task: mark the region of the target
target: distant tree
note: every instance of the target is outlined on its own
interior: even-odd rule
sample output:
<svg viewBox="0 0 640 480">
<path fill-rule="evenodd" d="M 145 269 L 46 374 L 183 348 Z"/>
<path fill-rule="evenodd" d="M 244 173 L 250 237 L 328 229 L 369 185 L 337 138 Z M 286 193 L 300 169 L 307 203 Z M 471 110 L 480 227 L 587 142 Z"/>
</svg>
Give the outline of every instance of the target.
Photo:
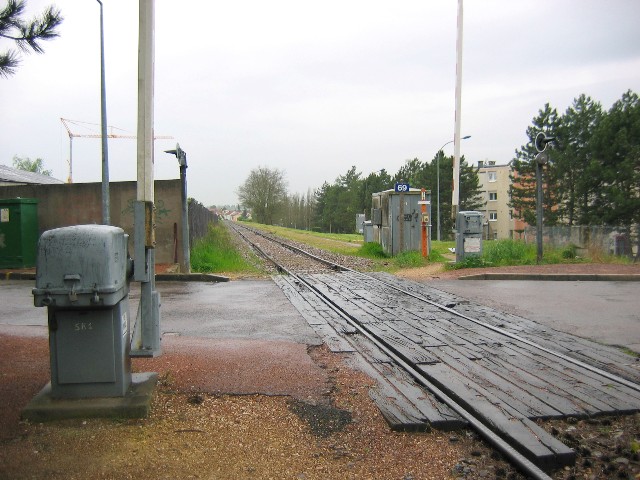
<svg viewBox="0 0 640 480">
<path fill-rule="evenodd" d="M 611 108 L 594 131 L 593 143 L 594 155 L 599 161 L 597 178 L 601 180 L 597 186 L 600 195 L 593 201 L 593 215 L 600 223 L 630 228 L 632 224 L 640 225 L 640 97 L 629 89 Z"/>
<path fill-rule="evenodd" d="M 48 176 L 51 176 L 52 172 L 51 170 L 45 170 L 43 160 L 40 158 L 33 160 L 27 157 L 23 158 L 14 155 L 13 160 L 13 167 L 20 170 L 36 173 Z"/>
<path fill-rule="evenodd" d="M 6 5 L 0 12 L 0 37 L 16 42 L 18 49 L 25 53 L 32 51 L 43 54 L 43 49 L 39 42 L 41 40 L 49 40 L 59 36 L 56 28 L 62 23 L 63 19 L 60 10 L 53 6 L 49 6 L 41 16 L 28 21 L 22 19 L 26 4 L 26 0 L 7 0 Z M 16 50 L 10 49 L 5 52 L 0 52 L 0 77 L 8 77 L 14 74 L 20 62 L 20 57 Z"/>
<path fill-rule="evenodd" d="M 356 167 L 352 166 L 346 174 L 337 177 L 333 185 L 326 182 L 315 192 L 316 226 L 322 231 L 341 233 L 352 233 L 355 229 L 355 215 L 362 212 L 364 208 L 362 193 L 363 181 L 360 177 L 362 173 L 356 172 Z"/>
<path fill-rule="evenodd" d="M 400 167 L 400 168 L 394 177 L 394 183 L 399 182 L 407 182 L 412 187 L 419 185 L 421 183 L 420 179 L 425 175 L 422 175 L 425 165 L 417 158 L 406 160 L 404 165 Z"/>
<path fill-rule="evenodd" d="M 287 184 L 284 172 L 277 169 L 270 169 L 266 167 L 259 167 L 250 172 L 249 176 L 242 185 L 238 188 L 237 193 L 239 199 L 244 206 L 251 209 L 253 218 L 259 223 L 271 225 L 278 219 L 278 214 L 285 203 L 287 195 Z"/>
<path fill-rule="evenodd" d="M 376 172 L 371 173 L 361 181 L 361 207 L 362 207 L 361 211 L 365 214 L 367 219 L 371 219 L 372 198 L 372 194 L 393 188 L 393 181 L 391 177 L 384 168 Z"/>
<path fill-rule="evenodd" d="M 591 223 L 592 210 L 589 205 L 598 194 L 599 169 L 593 167 L 598 163 L 593 154 L 593 136 L 604 115 L 600 104 L 582 93 L 573 103 L 559 120 L 558 137 L 552 148 L 556 151 L 555 160 L 555 166 L 557 170 L 558 190 L 558 214 L 560 219 L 569 225 L 586 225 Z"/>
<path fill-rule="evenodd" d="M 482 196 L 482 191 L 480 187 L 480 182 L 478 174 L 479 167 L 474 167 L 466 163 L 466 159 L 462 155 L 460 162 L 460 211 L 470 211 L 477 210 L 484 206 L 484 200 Z"/>
<path fill-rule="evenodd" d="M 537 154 L 534 144 L 535 137 L 541 131 L 548 136 L 557 137 L 560 123 L 557 111 L 547 103 L 533 120 L 532 125 L 528 127 L 526 132 L 529 139 L 528 143 L 516 150 L 516 156 L 512 161 L 512 172 L 510 176 L 512 183 L 510 189 L 510 206 L 514 208 L 514 216 L 523 220 L 530 225 L 536 225 L 536 197 L 535 158 Z M 550 162 L 543 168 L 544 195 L 543 193 L 544 217 L 544 225 L 556 225 L 560 211 L 557 210 L 559 192 L 555 156 L 559 153 L 554 149 L 549 149 Z"/>
</svg>

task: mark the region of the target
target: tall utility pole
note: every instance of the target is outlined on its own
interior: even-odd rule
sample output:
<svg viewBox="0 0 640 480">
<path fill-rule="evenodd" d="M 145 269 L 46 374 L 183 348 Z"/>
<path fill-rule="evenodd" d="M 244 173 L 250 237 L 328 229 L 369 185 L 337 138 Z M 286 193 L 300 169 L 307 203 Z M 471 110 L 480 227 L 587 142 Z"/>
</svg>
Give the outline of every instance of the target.
<svg viewBox="0 0 640 480">
<path fill-rule="evenodd" d="M 459 210 L 459 194 L 460 188 L 459 184 L 460 174 L 460 141 L 461 119 L 461 93 L 462 71 L 463 24 L 463 0 L 458 0 L 457 31 L 456 54 L 456 76 L 455 99 L 455 113 L 454 146 L 453 177 L 452 200 L 452 218 L 455 218 Z"/>
<path fill-rule="evenodd" d="M 101 123 L 102 145 L 102 222 L 105 226 L 110 224 L 110 204 L 109 181 L 108 151 L 107 130 L 106 99 L 105 70 L 104 45 L 103 5 L 101 0 L 97 0 L 100 5 L 100 26 L 101 48 Z"/>
<path fill-rule="evenodd" d="M 141 282 L 140 304 L 131 349 L 131 356 L 155 357 L 161 354 L 160 335 L 160 295 L 155 288 L 155 260 L 154 167 L 153 136 L 154 104 L 154 0 L 139 0 L 138 99 L 137 174 L 137 200 L 134 205 L 134 246 L 135 252 L 134 279 Z"/>
</svg>

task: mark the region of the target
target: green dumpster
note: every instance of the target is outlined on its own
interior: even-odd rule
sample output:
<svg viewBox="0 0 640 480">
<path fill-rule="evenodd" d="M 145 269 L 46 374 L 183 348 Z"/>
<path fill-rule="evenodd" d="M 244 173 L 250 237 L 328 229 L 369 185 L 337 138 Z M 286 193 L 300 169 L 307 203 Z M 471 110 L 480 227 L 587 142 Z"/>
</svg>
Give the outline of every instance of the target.
<svg viewBox="0 0 640 480">
<path fill-rule="evenodd" d="M 14 199 L 0 199 L 0 268 L 26 268 L 36 266 L 37 241 L 39 236 L 37 210 L 38 199 L 22 198 Z"/>
</svg>

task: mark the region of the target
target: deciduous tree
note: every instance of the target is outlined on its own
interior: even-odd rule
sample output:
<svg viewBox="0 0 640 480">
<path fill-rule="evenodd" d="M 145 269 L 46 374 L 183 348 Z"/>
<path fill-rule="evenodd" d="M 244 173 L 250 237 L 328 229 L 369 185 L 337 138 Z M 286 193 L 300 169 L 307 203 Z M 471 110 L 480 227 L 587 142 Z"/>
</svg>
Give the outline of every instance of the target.
<svg viewBox="0 0 640 480">
<path fill-rule="evenodd" d="M 45 170 L 43 159 L 39 158 L 32 160 L 28 157 L 22 158 L 14 155 L 13 160 L 13 167 L 20 170 L 36 173 L 48 176 L 51 176 L 52 172 L 51 170 Z"/>
<path fill-rule="evenodd" d="M 272 169 L 265 167 L 258 167 L 250 172 L 249 176 L 236 192 L 241 203 L 252 210 L 254 219 L 258 222 L 270 225 L 277 219 L 281 208 L 285 203 L 287 192 L 287 185 L 284 172 L 277 169 Z"/>
</svg>

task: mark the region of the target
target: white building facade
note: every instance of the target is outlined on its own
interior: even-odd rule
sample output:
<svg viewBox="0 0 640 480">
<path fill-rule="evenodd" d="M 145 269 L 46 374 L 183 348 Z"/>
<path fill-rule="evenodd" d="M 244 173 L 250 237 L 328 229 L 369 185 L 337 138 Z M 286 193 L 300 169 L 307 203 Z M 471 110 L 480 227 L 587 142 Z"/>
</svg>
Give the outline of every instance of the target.
<svg viewBox="0 0 640 480">
<path fill-rule="evenodd" d="M 479 172 L 478 173 L 480 189 L 484 202 L 484 208 L 479 209 L 484 213 L 484 229 L 483 238 L 486 240 L 513 238 L 514 223 L 513 214 L 513 210 L 509 206 L 509 191 L 511 183 L 509 176 L 511 168 L 510 165 L 496 165 L 496 161 L 478 161 Z"/>
</svg>

